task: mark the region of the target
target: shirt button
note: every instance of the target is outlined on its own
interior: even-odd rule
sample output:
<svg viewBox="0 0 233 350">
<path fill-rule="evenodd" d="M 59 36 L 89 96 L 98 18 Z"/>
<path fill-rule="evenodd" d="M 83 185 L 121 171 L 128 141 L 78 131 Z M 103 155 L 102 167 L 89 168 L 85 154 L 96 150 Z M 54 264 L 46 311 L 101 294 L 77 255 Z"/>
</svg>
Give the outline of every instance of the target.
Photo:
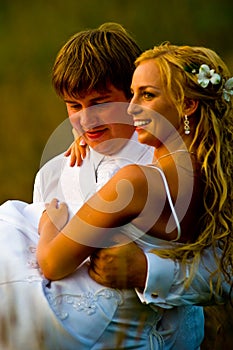
<svg viewBox="0 0 233 350">
<path fill-rule="evenodd" d="M 158 293 L 155 292 L 151 294 L 151 297 L 156 298 L 158 297 Z"/>
</svg>

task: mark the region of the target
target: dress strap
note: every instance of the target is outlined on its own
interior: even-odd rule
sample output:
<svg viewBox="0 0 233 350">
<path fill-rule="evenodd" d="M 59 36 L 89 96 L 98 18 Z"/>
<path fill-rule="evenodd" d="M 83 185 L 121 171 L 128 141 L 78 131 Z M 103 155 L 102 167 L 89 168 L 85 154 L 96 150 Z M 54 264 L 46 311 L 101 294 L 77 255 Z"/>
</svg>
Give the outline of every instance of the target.
<svg viewBox="0 0 233 350">
<path fill-rule="evenodd" d="M 172 213 L 173 216 L 177 227 L 177 231 L 178 231 L 176 239 L 175 239 L 171 241 L 175 241 L 179 240 L 179 239 L 181 235 L 181 229 L 178 217 L 176 213 L 175 208 L 173 204 L 170 192 L 169 185 L 168 185 L 166 177 L 164 173 L 159 167 L 153 165 L 149 165 L 152 167 L 156 169 L 160 174 L 162 178 L 164 185 L 168 200 Z"/>
</svg>

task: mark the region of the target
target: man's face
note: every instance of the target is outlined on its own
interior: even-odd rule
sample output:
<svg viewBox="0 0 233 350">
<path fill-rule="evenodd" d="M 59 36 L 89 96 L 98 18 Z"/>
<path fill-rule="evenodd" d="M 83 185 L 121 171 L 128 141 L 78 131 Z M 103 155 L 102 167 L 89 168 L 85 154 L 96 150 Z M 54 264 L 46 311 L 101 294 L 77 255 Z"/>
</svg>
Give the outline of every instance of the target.
<svg viewBox="0 0 233 350">
<path fill-rule="evenodd" d="M 69 117 L 71 122 L 74 127 L 82 136 L 90 147 L 94 148 L 99 152 L 107 154 L 111 154 L 116 152 L 121 149 L 134 132 L 133 120 L 132 116 L 128 115 L 127 110 L 128 101 L 123 91 L 116 89 L 113 85 L 109 84 L 105 92 L 98 92 L 94 89 L 83 97 L 76 98 L 65 96 L 65 101 Z M 115 140 L 111 142 L 108 140 Z"/>
</svg>

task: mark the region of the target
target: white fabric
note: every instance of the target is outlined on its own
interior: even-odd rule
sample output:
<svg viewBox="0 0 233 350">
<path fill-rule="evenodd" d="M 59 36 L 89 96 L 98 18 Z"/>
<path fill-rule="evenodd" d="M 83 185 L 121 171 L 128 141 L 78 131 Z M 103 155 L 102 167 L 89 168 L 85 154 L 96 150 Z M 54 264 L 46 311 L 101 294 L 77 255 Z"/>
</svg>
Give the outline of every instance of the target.
<svg viewBox="0 0 233 350">
<path fill-rule="evenodd" d="M 214 271 L 217 267 L 213 257 L 214 253 L 212 249 L 208 248 L 203 253 L 198 269 L 192 282 L 190 288 L 185 288 L 184 284 L 185 280 L 189 277 L 191 265 L 183 265 L 168 259 L 164 259 L 152 253 L 146 253 L 148 273 L 147 276 L 146 286 L 142 294 L 138 290 L 138 294 L 142 302 L 149 303 L 153 303 L 158 306 L 166 305 L 167 304 L 176 306 L 189 305 L 205 305 L 220 304 L 228 300 L 230 289 L 230 285 L 222 277 L 222 291 L 221 295 L 217 294 L 214 290 L 211 294 L 209 282 L 210 271 Z M 221 249 L 217 249 L 220 258 L 221 253 Z M 152 295 L 159 295 L 156 298 Z M 215 284 L 218 281 L 214 281 Z"/>
<path fill-rule="evenodd" d="M 2 303 L 0 310 L 0 317 L 1 323 L 7 331 L 2 339 L 1 349 L 29 350 L 46 349 L 86 350 L 115 349 L 139 349 L 143 350 L 168 349 L 197 349 L 202 339 L 202 328 L 199 322 L 203 320 L 197 309 L 189 307 L 182 307 L 164 311 L 160 308 L 153 308 L 140 302 L 135 292 L 128 290 L 123 291 L 106 288 L 96 283 L 89 277 L 86 263 L 73 274 L 59 281 L 50 282 L 43 278 L 36 262 L 36 248 L 38 237 L 35 225 L 43 209 L 43 205 L 30 205 L 17 201 L 9 201 L 0 206 L 0 263 L 1 267 L 0 278 L 0 295 Z M 142 232 L 129 223 L 124 228 L 124 233 L 133 238 L 141 237 L 136 241 L 145 252 L 153 248 L 166 247 L 176 243 L 169 243 L 146 235 L 142 236 Z M 164 324 L 162 315 L 166 315 L 166 328 Z M 30 220 L 29 212 L 33 212 L 33 221 Z M 168 329 L 168 320 L 171 324 Z M 157 331 L 158 326 L 161 331 Z M 181 334 L 177 337 L 181 329 Z M 183 331 L 187 328 L 188 332 Z"/>
<path fill-rule="evenodd" d="M 106 182 L 118 168 L 130 163 L 150 164 L 152 160 L 153 151 L 148 152 L 148 146 L 142 145 L 136 142 L 135 134 L 131 141 L 118 155 L 114 155 L 114 160 L 110 157 L 102 157 L 97 153 L 91 150 L 81 167 L 70 168 L 69 161 L 62 156 L 59 156 L 46 164 L 39 172 L 36 177 L 34 192 L 34 201 L 48 201 L 55 197 L 61 200 L 68 202 L 71 208 L 72 215 L 92 193 Z M 184 307 L 184 308 L 165 310 L 163 316 L 160 326 L 160 330 L 164 337 L 165 341 L 165 349 L 197 349 L 202 339 L 203 333 L 203 315 L 202 308 L 194 307 Z M 148 277 L 148 284 L 143 294 L 138 293 L 144 303 L 150 303 L 157 304 L 165 309 L 171 307 L 172 303 L 167 302 L 163 297 L 168 291 L 173 279 L 174 267 L 173 262 L 163 265 L 158 273 L 159 278 L 156 280 L 156 266 L 151 265 Z M 152 296 L 152 289 L 155 290 L 165 291 L 159 298 Z M 162 280 L 161 275 L 161 270 L 167 271 L 164 275 L 170 278 Z M 190 346 L 190 331 L 193 335 L 193 344 Z M 179 334 L 182 326 L 182 338 Z M 149 256 L 150 252 L 145 254 Z M 155 272 L 152 275 L 151 271 Z"/>
<path fill-rule="evenodd" d="M 87 263 L 82 266 L 73 274 L 59 281 L 51 282 L 43 279 L 36 261 L 36 247 L 38 240 L 37 230 L 34 225 L 43 210 L 43 205 L 31 205 L 28 209 L 26 203 L 15 201 L 9 201 L 0 206 L 0 263 L 1 267 L 0 274 L 0 296 L 1 300 L 0 317 L 1 329 L 5 331 L 4 337 L 0 337 L 0 349 L 28 350 L 47 349 L 85 350 L 110 349 L 134 349 L 149 350 L 162 349 L 162 339 L 156 330 L 157 323 L 161 316 L 161 310 L 155 310 L 141 303 L 133 290 L 125 290 L 121 291 L 103 287 L 95 282 L 88 276 Z M 31 210 L 34 215 L 31 223 L 28 215 Z"/>
</svg>

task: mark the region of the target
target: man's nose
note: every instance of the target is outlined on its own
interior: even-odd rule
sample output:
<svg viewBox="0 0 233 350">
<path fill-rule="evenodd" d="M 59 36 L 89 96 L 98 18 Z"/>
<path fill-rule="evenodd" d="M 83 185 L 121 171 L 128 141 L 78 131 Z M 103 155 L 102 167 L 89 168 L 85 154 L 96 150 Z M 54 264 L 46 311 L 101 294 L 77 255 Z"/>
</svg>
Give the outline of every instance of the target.
<svg viewBox="0 0 233 350">
<path fill-rule="evenodd" d="M 101 122 L 99 117 L 98 114 L 97 108 L 94 107 L 96 106 L 92 106 L 82 110 L 80 113 L 80 123 L 83 129 L 86 130 L 91 129 L 100 125 L 101 125 Z"/>
</svg>

